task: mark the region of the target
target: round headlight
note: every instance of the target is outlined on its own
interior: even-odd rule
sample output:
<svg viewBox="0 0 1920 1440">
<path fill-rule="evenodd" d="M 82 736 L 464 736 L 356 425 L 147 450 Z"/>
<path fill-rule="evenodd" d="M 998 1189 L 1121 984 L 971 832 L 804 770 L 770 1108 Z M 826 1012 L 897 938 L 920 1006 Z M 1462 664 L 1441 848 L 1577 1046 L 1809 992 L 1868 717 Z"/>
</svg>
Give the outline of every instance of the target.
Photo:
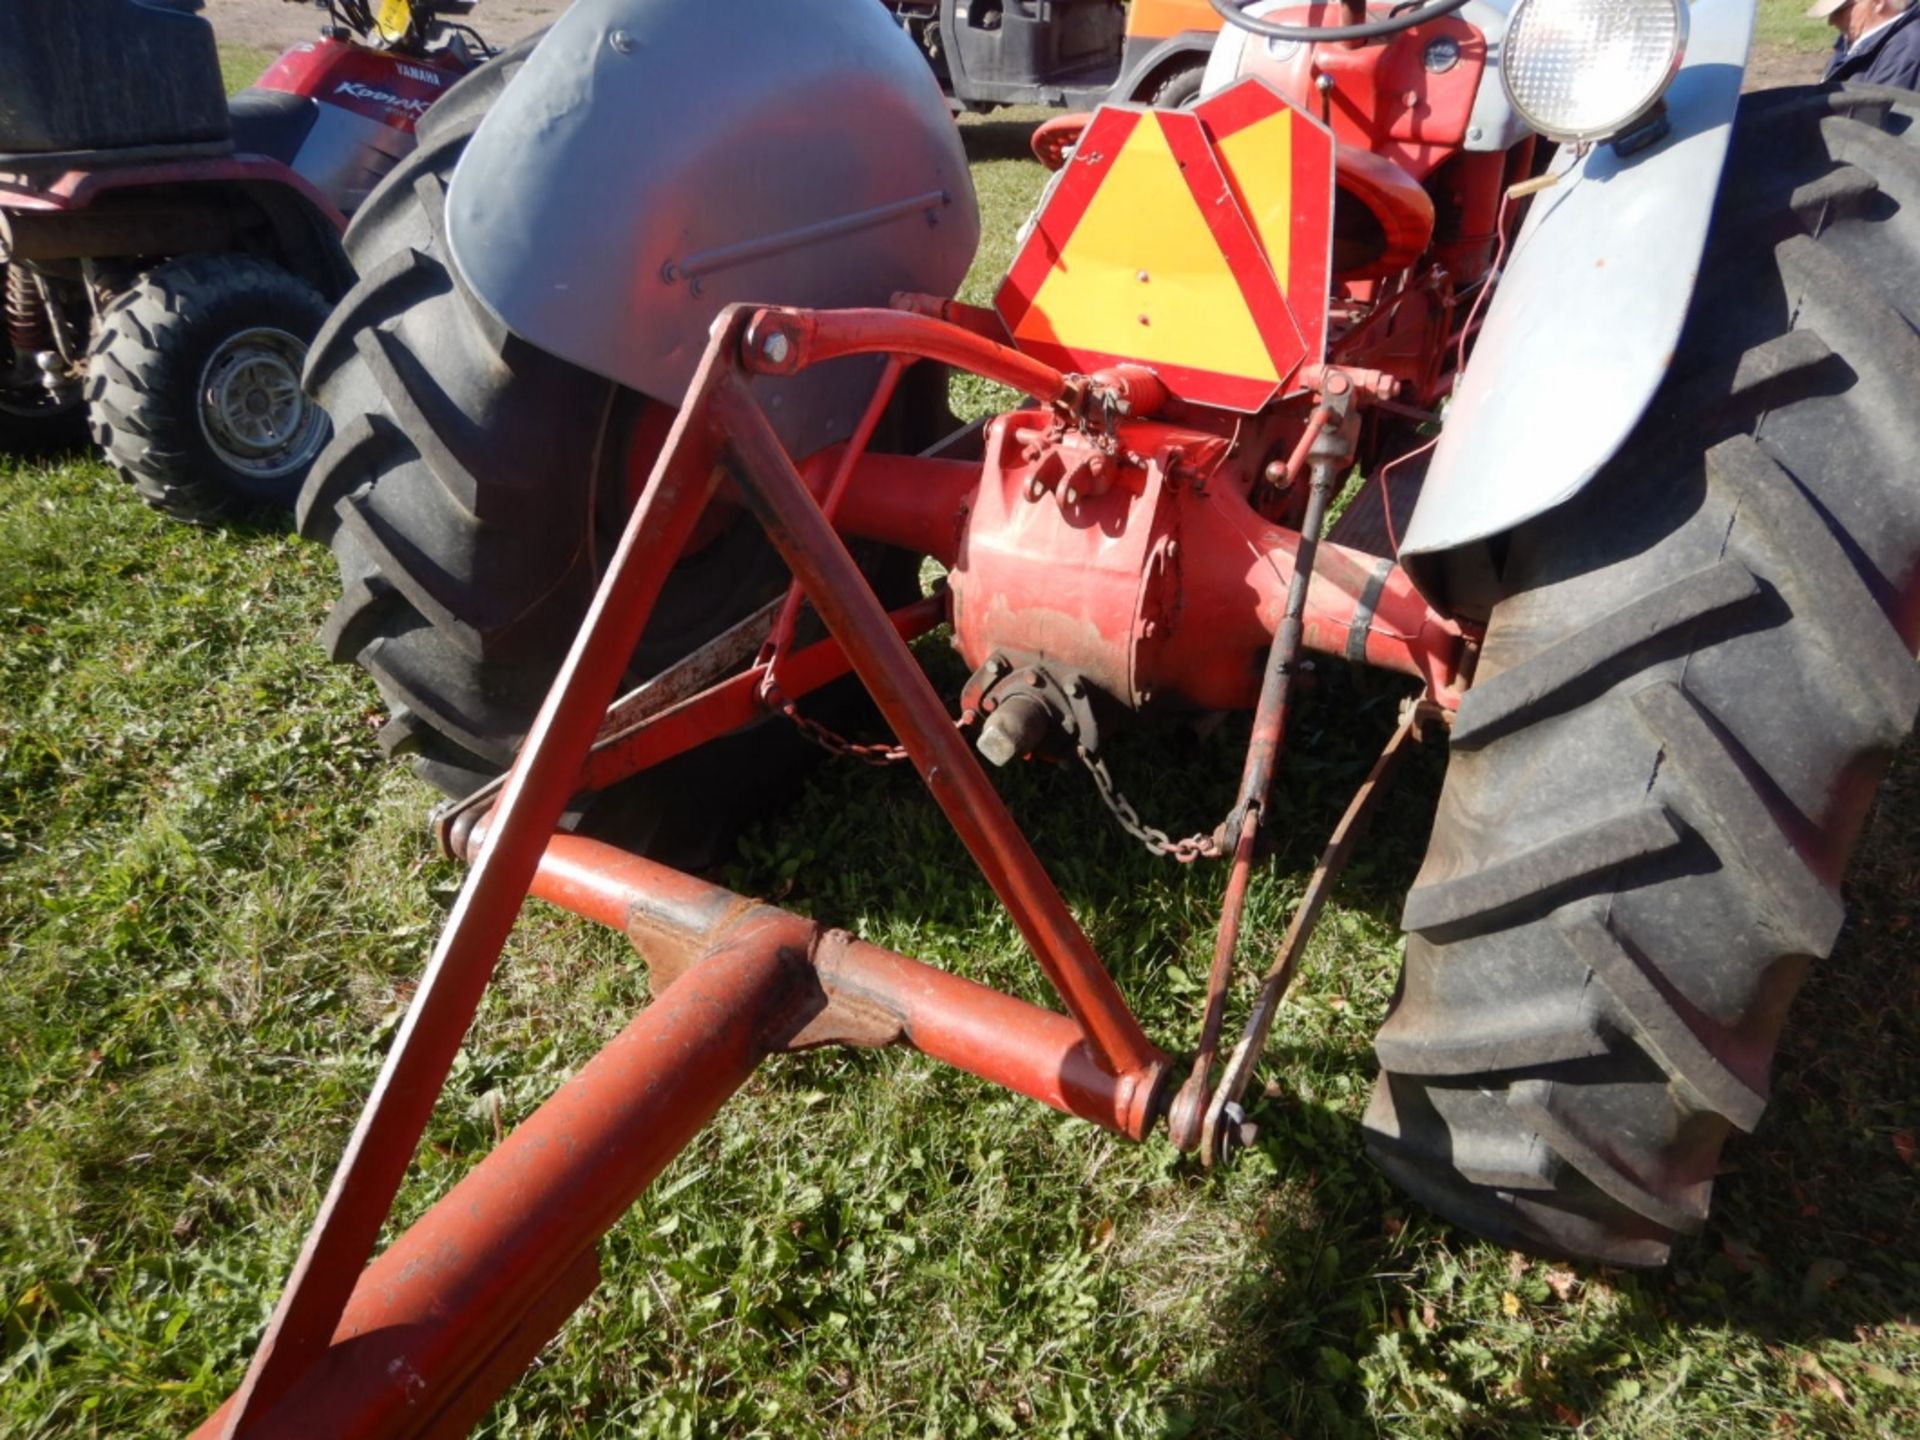
<svg viewBox="0 0 1920 1440">
<path fill-rule="evenodd" d="M 1681 64 L 1687 33 L 1687 11 L 1683 0 L 1522 0 L 1511 12 L 1500 59 L 1502 79 L 1515 110 L 1536 132 L 1558 141 L 1591 141 L 1617 133 L 1646 112 L 1664 91 Z"/>
</svg>

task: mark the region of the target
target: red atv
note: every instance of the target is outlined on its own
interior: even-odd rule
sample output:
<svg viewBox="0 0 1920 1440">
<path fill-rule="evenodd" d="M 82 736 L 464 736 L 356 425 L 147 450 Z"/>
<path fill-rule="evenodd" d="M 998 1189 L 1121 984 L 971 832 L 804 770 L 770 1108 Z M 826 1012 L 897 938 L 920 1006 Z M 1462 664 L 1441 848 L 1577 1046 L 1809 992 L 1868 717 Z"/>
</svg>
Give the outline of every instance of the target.
<svg viewBox="0 0 1920 1440">
<path fill-rule="evenodd" d="M 80 442 L 86 431 L 149 505 L 198 522 L 259 505 L 288 507 L 330 432 L 327 419 L 299 388 L 306 348 L 352 277 L 338 243 L 347 218 L 414 144 L 414 125 L 448 86 L 492 52 L 470 29 L 439 17 L 469 11 L 472 3 L 383 3 L 375 16 L 366 0 L 327 0 L 332 25 L 282 56 L 254 87 L 227 100 L 211 26 L 196 14 L 200 0 L 27 0 L 0 11 L 0 275 L 7 323 L 0 337 L 0 450 L 27 454 Z"/>
</svg>

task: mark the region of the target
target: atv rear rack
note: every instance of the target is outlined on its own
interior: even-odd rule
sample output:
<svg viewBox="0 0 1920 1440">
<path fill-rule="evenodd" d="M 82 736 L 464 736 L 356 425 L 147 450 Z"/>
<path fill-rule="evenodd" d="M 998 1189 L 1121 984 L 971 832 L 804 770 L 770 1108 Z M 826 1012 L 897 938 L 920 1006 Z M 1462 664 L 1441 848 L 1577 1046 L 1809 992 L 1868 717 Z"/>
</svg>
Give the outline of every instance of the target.
<svg viewBox="0 0 1920 1440">
<path fill-rule="evenodd" d="M 1117 1133 L 1142 1140 L 1168 1115 L 1172 1060 L 1146 1035 L 907 645 L 944 618 L 940 596 L 887 613 L 830 519 L 858 462 L 870 457 L 887 483 L 950 484 L 960 477 L 942 463 L 860 455 L 898 369 L 920 358 L 963 367 L 1026 392 L 1068 427 L 1096 427 L 1156 405 L 1153 376 L 1126 368 L 1092 377 L 1066 375 L 960 324 L 906 311 L 811 312 L 735 306 L 721 313 L 686 400 L 640 494 L 590 610 L 507 778 L 440 818 L 442 843 L 473 864 L 244 1381 L 199 1435 L 446 1436 L 465 1434 L 598 1283 L 595 1243 L 768 1054 L 828 1044 L 905 1045 Z M 555 832 L 570 800 L 751 721 L 769 691 L 803 696 L 850 670 L 857 675 L 1038 960 L 1066 1013 L 1030 1004 L 596 841 Z M 637 1019 L 370 1265 L 377 1240 L 518 913 L 530 894 L 625 932 L 650 965 L 654 1000 Z M 663 584 L 725 476 L 792 571 L 794 592 L 617 705 L 614 695 Z M 1277 712 L 1264 689 L 1232 844 L 1239 897 L 1283 729 L 1286 681 L 1303 633 L 1331 635 L 1351 654 L 1390 653 L 1443 689 L 1458 680 L 1459 631 L 1440 624 L 1406 635 L 1376 635 L 1362 597 L 1317 585 L 1308 533 L 1273 659 Z M 1239 910 L 1229 903 L 1184 1138 L 1213 1161 L 1230 1149 L 1229 1121 L 1308 928 L 1387 772 L 1432 706 L 1412 708 L 1336 834 L 1221 1085 L 1210 1080 Z M 801 473 L 749 391 L 749 377 L 866 353 L 891 357 L 855 443 Z M 1322 505 L 1365 383 L 1330 368 L 1316 378 L 1320 409 L 1297 458 L 1314 461 Z M 832 637 L 785 653 L 802 592 Z M 896 536 L 914 525 L 881 505 L 867 509 L 873 527 Z M 1429 635 L 1452 635 L 1451 654 L 1421 652 Z"/>
</svg>

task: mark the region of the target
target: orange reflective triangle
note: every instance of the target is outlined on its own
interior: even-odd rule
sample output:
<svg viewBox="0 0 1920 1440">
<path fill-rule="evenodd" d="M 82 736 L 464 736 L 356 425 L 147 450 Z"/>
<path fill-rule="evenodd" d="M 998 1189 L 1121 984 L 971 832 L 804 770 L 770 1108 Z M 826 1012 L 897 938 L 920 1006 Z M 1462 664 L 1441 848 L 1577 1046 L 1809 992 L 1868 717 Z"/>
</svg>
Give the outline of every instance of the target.
<svg viewBox="0 0 1920 1440">
<path fill-rule="evenodd" d="M 1188 368 L 1216 370 L 1276 383 L 1280 378 L 1233 275 L 1154 116 L 1135 125 L 1046 274 L 1031 305 L 1012 329 L 1016 339 Z"/>
<path fill-rule="evenodd" d="M 1319 358 L 1324 336 L 1332 201 L 1331 135 L 1259 82 L 1243 82 L 1191 111 L 1150 111 L 1106 106 L 1095 115 L 1041 209 L 995 299 L 1015 343 L 1054 364 L 1085 372 L 1124 360 L 1149 365 L 1180 398 L 1242 411 L 1258 410 L 1307 360 Z"/>
</svg>

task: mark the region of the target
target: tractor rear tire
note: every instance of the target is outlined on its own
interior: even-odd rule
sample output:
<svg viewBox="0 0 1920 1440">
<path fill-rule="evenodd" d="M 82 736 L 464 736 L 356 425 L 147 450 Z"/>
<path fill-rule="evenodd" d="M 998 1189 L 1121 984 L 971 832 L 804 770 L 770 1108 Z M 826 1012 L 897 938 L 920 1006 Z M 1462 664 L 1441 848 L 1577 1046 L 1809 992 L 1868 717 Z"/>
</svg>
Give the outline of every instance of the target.
<svg viewBox="0 0 1920 1440">
<path fill-rule="evenodd" d="M 427 114 L 416 149 L 368 199 L 344 237 L 359 278 L 313 344 L 306 380 L 337 424 L 334 441 L 317 462 L 296 510 L 301 534 L 332 547 L 343 587 L 321 634 L 332 659 L 368 670 L 390 709 L 379 743 L 448 795 L 463 796 L 510 765 L 576 633 L 626 519 L 629 448 L 658 445 L 663 407 L 531 345 L 502 327 L 464 286 L 448 255 L 443 212 L 446 188 L 470 137 L 533 45 L 529 39 L 461 81 Z M 739 825 L 781 796 L 802 774 L 805 745 L 784 721 L 762 722 L 652 769 L 594 805 L 592 824 L 630 847 L 683 866 L 707 863 Z M 789 574 L 758 528 L 743 517 L 682 559 L 665 585 L 627 677 L 634 684 L 727 629 L 784 589 Z"/>
<path fill-rule="evenodd" d="M 1843 921 L 1838 885 L 1886 764 L 1920 708 L 1920 450 L 1913 419 L 1920 367 L 1914 308 L 1920 292 L 1920 146 L 1890 92 L 1813 87 L 1744 96 L 1695 299 L 1671 375 L 1624 452 L 1578 497 L 1507 538 L 1476 681 L 1460 707 L 1429 851 L 1403 911 L 1408 945 L 1399 991 L 1375 1045 L 1382 1070 L 1364 1123 L 1375 1158 L 1409 1192 L 1445 1217 L 1522 1250 L 1629 1265 L 1663 1264 L 1678 1236 L 1703 1225 L 1724 1140 L 1757 1124 L 1768 1097 L 1770 1062 L 1792 998 L 1813 960 L 1827 956 Z"/>
</svg>

